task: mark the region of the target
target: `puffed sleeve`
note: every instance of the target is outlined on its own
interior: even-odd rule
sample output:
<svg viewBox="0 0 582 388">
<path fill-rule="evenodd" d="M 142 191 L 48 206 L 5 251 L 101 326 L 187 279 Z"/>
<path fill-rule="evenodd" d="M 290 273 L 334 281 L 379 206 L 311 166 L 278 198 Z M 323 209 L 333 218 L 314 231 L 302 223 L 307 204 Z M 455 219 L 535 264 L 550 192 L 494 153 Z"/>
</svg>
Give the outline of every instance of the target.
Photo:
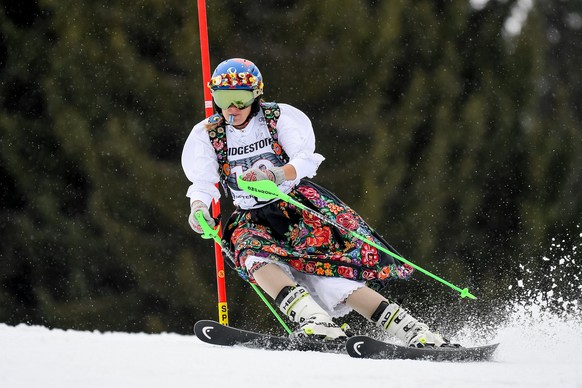
<svg viewBox="0 0 582 388">
<path fill-rule="evenodd" d="M 190 198 L 190 202 L 196 200 L 200 200 L 210 207 L 212 199 L 218 200 L 221 194 L 216 186 L 219 180 L 218 165 L 216 154 L 210 140 L 205 126 L 206 120 L 195 125 L 185 143 L 182 154 L 182 167 L 186 176 L 192 183 L 188 188 L 186 196 Z"/>
<path fill-rule="evenodd" d="M 289 164 L 293 165 L 296 171 L 298 180 L 305 177 L 311 178 L 314 177 L 319 166 L 325 158 L 321 155 L 315 152 L 315 136 L 311 122 L 307 116 L 300 110 L 287 104 L 278 104 L 281 110 L 281 114 L 277 122 L 277 131 L 280 144 L 290 158 Z"/>
</svg>

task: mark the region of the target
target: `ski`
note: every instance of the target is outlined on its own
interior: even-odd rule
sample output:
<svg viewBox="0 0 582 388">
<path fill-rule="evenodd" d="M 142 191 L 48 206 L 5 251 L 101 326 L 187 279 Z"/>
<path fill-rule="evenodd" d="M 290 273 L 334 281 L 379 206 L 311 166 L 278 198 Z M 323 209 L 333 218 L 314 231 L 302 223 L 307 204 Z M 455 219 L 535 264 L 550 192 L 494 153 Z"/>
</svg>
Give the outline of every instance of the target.
<svg viewBox="0 0 582 388">
<path fill-rule="evenodd" d="M 241 346 L 249 348 L 283 351 L 287 350 L 327 352 L 332 353 L 343 353 L 347 351 L 348 355 L 355 358 L 384 359 L 388 360 L 405 359 L 439 361 L 487 361 L 491 359 L 496 349 L 498 344 L 474 347 L 411 348 L 388 343 L 366 336 L 358 336 L 348 337 L 347 342 L 319 341 L 266 334 L 223 325 L 213 320 L 199 320 L 194 326 L 194 333 L 202 341 L 213 345 L 226 346 Z"/>
<path fill-rule="evenodd" d="M 429 347 L 421 348 L 415 348 L 396 345 L 377 340 L 367 336 L 355 336 L 348 338 L 346 344 L 347 353 L 352 357 L 357 358 L 382 359 L 408 359 L 419 360 L 442 361 L 487 361 L 491 359 L 496 349 L 499 344 L 494 344 L 476 347 L 443 347 L 433 348 Z"/>
<path fill-rule="evenodd" d="M 197 337 L 204 342 L 215 345 L 226 346 L 233 346 L 238 345 L 251 348 L 263 349 L 281 351 L 286 350 L 309 351 L 336 353 L 345 353 L 345 341 L 319 341 L 266 334 L 223 325 L 213 320 L 200 320 L 195 323 L 194 328 L 194 332 Z"/>
</svg>

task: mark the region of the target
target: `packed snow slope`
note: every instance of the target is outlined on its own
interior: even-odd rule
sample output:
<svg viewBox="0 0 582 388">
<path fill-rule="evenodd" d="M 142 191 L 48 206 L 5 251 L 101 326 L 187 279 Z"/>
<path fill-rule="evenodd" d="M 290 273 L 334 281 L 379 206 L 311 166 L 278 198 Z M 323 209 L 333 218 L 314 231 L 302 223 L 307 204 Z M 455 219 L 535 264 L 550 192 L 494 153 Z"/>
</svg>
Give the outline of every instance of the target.
<svg viewBox="0 0 582 388">
<path fill-rule="evenodd" d="M 146 334 L 108 333 L 52 330 L 42 327 L 21 325 L 14 327 L 0 324 L 0 387 L 7 388 L 152 387 L 276 387 L 284 388 L 315 387 L 416 387 L 445 388 L 539 387 L 582 388 L 582 341 L 580 321 L 576 316 L 550 314 L 530 306 L 514 312 L 511 321 L 500 328 L 493 340 L 501 343 L 494 361 L 478 363 L 444 363 L 424 361 L 399 360 L 395 361 L 350 359 L 347 355 L 306 352 L 281 352 L 211 346 L 194 337 L 171 334 L 150 335 Z M 470 342 L 471 338 L 456 338 L 461 341 Z"/>
<path fill-rule="evenodd" d="M 582 388 L 582 269 L 579 258 L 582 242 L 571 246 L 555 240 L 547 257 L 527 261 L 520 265 L 521 273 L 510 288 L 518 298 L 504 306 L 504 311 L 488 325 L 471 324 L 467 318 L 467 325 L 450 338 L 466 346 L 492 342 L 500 342 L 494 361 L 477 363 L 450 363 L 404 360 L 369 360 L 353 359 L 346 355 L 309 352 L 281 352 L 207 345 L 193 336 L 166 334 L 159 335 L 51 330 L 43 327 L 21 325 L 14 327 L 0 323 L 0 388 L 104 388 L 127 387 L 260 388 L 264 387 L 291 388 L 339 388 L 344 387 L 381 388 L 492 388 L 499 387 Z M 534 269 L 541 265 L 544 269 L 539 276 Z"/>
</svg>

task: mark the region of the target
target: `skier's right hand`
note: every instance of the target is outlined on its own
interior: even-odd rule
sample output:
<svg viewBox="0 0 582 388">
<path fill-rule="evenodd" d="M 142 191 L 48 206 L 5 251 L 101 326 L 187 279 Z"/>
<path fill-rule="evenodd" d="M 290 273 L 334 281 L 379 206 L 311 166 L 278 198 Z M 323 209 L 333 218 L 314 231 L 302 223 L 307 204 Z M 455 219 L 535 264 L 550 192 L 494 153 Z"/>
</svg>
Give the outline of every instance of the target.
<svg viewBox="0 0 582 388">
<path fill-rule="evenodd" d="M 202 228 L 198 220 L 196 218 L 194 214 L 200 210 L 205 220 L 210 227 L 213 228 L 215 227 L 215 221 L 210 215 L 208 207 L 205 203 L 199 200 L 192 201 L 190 215 L 188 220 L 191 227 L 196 233 L 202 234 L 203 232 Z"/>
</svg>

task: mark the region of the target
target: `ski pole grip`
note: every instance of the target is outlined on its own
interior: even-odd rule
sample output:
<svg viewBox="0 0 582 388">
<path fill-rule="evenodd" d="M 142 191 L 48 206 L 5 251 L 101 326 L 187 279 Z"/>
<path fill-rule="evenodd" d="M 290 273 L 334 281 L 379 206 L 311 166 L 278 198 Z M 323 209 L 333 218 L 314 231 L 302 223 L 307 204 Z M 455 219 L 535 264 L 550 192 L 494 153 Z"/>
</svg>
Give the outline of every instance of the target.
<svg viewBox="0 0 582 388">
<path fill-rule="evenodd" d="M 218 235 L 218 231 L 211 228 L 206 221 L 202 212 L 203 211 L 197 210 L 194 215 L 195 217 L 198 221 L 203 231 L 201 235 L 202 238 L 207 239 L 213 239 L 218 242 L 220 242 L 220 238 Z"/>
</svg>

